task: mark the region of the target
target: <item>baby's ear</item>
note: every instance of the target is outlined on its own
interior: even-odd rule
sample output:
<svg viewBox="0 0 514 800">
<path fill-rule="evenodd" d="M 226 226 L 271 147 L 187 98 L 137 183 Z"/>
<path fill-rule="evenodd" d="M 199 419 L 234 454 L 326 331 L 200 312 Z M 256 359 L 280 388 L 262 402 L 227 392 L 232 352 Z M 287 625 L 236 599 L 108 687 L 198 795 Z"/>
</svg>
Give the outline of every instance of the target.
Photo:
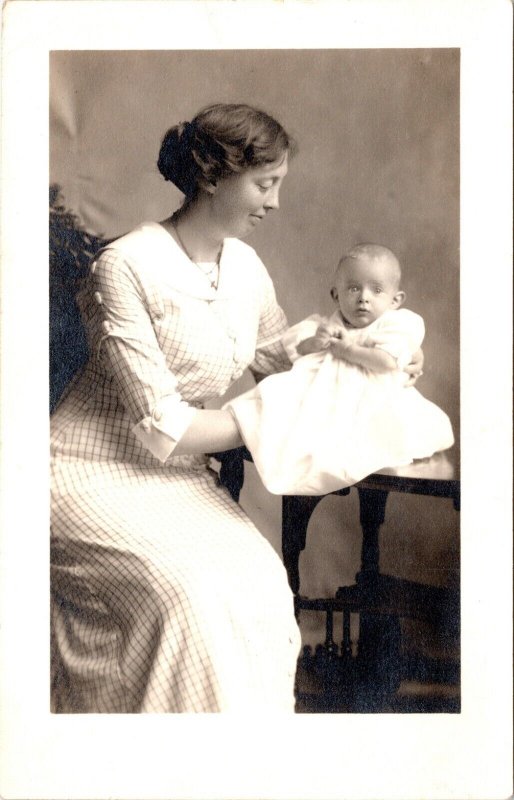
<svg viewBox="0 0 514 800">
<path fill-rule="evenodd" d="M 338 293 L 336 288 L 334 287 L 332 287 L 330 291 L 330 294 L 333 301 L 337 303 L 338 301 Z"/>
<path fill-rule="evenodd" d="M 405 292 L 401 290 L 394 295 L 392 303 L 392 307 L 394 308 L 398 308 L 404 303 L 406 296 Z"/>
</svg>

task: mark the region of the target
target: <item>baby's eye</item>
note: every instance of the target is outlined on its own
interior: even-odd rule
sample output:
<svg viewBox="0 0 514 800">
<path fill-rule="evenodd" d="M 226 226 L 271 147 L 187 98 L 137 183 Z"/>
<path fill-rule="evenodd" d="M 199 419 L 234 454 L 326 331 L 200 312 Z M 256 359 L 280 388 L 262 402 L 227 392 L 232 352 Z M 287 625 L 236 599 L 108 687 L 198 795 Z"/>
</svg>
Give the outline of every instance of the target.
<svg viewBox="0 0 514 800">
<path fill-rule="evenodd" d="M 376 287 L 375 289 L 375 293 L 377 294 L 381 294 L 383 290 L 379 287 Z"/>
<path fill-rule="evenodd" d="M 359 291 L 359 287 L 355 286 L 350 286 L 349 289 L 350 292 L 355 292 Z"/>
</svg>

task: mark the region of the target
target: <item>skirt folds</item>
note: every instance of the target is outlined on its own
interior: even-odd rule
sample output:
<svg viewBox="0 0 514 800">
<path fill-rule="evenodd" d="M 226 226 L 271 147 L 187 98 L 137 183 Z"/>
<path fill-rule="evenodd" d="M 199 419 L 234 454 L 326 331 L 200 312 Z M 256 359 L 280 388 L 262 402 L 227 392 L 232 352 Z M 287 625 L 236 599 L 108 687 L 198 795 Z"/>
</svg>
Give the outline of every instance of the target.
<svg viewBox="0 0 514 800">
<path fill-rule="evenodd" d="M 52 710 L 58 713 L 213 712 L 294 711 L 294 679 L 300 639 L 293 612 L 293 601 L 283 565 L 275 551 L 208 469 L 174 469 L 57 458 L 53 468 L 52 533 Z"/>
</svg>

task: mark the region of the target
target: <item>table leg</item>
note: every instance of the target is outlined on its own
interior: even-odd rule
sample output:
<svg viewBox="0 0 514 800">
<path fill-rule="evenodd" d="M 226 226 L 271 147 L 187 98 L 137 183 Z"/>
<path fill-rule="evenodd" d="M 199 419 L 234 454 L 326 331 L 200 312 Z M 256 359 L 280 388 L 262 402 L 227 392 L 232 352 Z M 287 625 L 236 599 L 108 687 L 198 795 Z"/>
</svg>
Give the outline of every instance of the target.
<svg viewBox="0 0 514 800">
<path fill-rule="evenodd" d="M 361 554 L 361 573 L 368 573 L 379 574 L 379 530 L 385 519 L 385 508 L 388 496 L 388 491 L 358 488 L 360 507 L 360 519 L 363 535 Z"/>
<path fill-rule="evenodd" d="M 360 614 L 359 642 L 357 659 L 361 681 L 368 691 L 366 695 L 368 702 L 374 702 L 369 695 L 370 689 L 381 694 L 395 691 L 399 686 L 401 661 L 401 632 L 399 616 L 393 613 L 379 613 L 367 609 L 374 606 L 379 592 L 380 570 L 380 551 L 379 540 L 380 528 L 385 519 L 385 511 L 388 495 L 388 491 L 358 488 L 360 504 L 360 519 L 363 535 L 360 571 L 355 578 L 361 591 L 364 608 Z"/>
<path fill-rule="evenodd" d="M 309 520 L 315 508 L 322 498 L 321 496 L 282 496 L 282 551 L 284 564 L 287 572 L 290 586 L 294 594 L 298 596 L 300 583 L 299 574 L 299 557 L 306 544 L 306 537 Z"/>
</svg>

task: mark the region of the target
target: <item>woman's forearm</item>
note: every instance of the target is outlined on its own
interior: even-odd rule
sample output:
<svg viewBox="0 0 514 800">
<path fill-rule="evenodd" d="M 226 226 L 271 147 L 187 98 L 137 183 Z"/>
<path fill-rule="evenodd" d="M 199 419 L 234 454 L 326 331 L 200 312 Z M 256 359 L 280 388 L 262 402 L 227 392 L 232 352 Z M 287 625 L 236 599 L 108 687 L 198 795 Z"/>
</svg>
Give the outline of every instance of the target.
<svg viewBox="0 0 514 800">
<path fill-rule="evenodd" d="M 198 410 L 192 420 L 189 426 L 173 450 L 173 455 L 194 454 L 216 452 L 236 448 L 243 444 L 241 437 L 234 418 L 228 410 Z"/>
</svg>

